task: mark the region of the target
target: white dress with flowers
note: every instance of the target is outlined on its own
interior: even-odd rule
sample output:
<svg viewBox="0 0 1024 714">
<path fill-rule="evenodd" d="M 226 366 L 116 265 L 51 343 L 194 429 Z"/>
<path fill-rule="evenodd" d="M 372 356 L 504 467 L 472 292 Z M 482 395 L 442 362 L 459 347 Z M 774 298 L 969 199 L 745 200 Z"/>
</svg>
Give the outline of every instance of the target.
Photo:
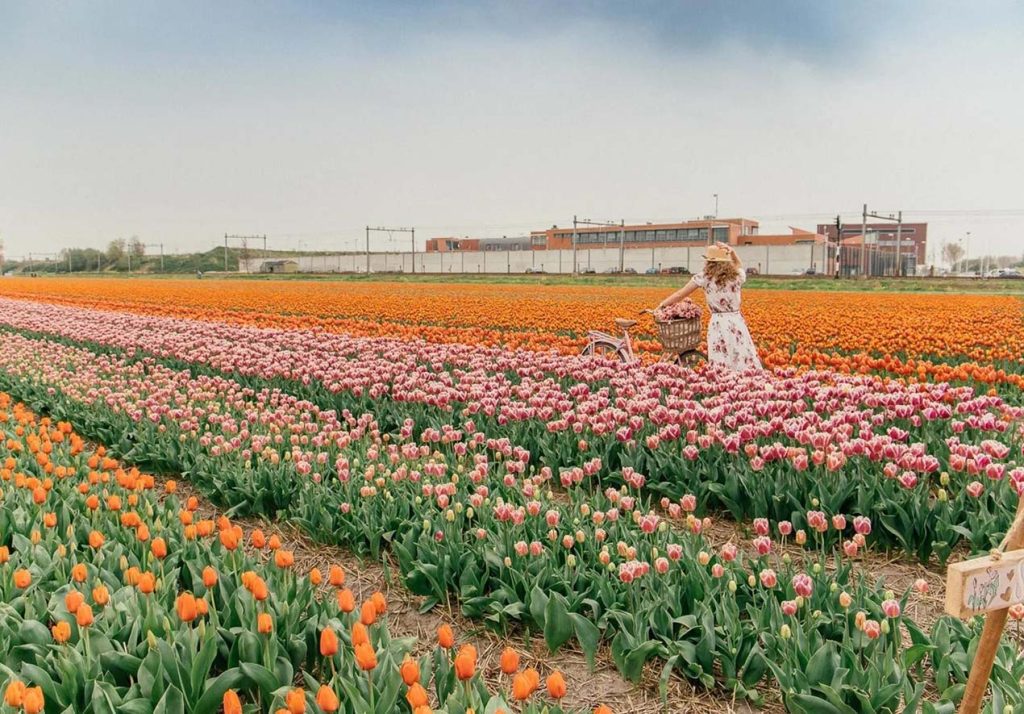
<svg viewBox="0 0 1024 714">
<path fill-rule="evenodd" d="M 711 313 L 707 336 L 708 344 L 708 358 L 711 363 L 721 365 L 735 371 L 761 370 L 762 366 L 755 347 L 746 324 L 740 313 L 740 289 L 745 280 L 745 275 L 741 271 L 737 278 L 723 286 L 719 286 L 702 274 L 695 275 L 691 281 L 704 290 L 708 307 Z"/>
</svg>

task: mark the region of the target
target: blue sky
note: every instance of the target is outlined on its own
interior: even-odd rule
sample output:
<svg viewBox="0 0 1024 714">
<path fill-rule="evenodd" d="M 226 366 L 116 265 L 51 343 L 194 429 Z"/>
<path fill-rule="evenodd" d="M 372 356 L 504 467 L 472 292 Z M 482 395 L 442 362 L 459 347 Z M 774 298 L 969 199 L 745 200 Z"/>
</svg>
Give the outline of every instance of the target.
<svg viewBox="0 0 1024 714">
<path fill-rule="evenodd" d="M 713 192 L 721 196 L 721 213 L 761 218 L 767 229 L 804 226 L 841 211 L 852 221 L 863 202 L 880 211 L 901 210 L 931 223 L 936 244 L 972 232 L 972 251 L 1023 252 L 1024 204 L 1017 189 L 1024 162 L 1024 101 L 1013 87 L 1024 86 L 1023 5 L 1011 2 L 717 2 L 220 2 L 0 2 L 0 231 L 10 256 L 131 236 L 178 249 L 210 248 L 226 232 L 266 233 L 278 247 L 351 248 L 366 223 L 417 225 L 423 237 L 445 234 L 501 235 L 571 221 L 573 214 L 627 221 L 686 219 L 713 211 Z"/>
</svg>

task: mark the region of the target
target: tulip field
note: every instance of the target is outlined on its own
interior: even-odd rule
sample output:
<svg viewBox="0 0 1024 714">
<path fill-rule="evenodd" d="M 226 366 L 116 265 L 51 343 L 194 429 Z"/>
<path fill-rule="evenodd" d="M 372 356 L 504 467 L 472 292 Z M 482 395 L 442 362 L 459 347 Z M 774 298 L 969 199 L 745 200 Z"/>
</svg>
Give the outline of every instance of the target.
<svg viewBox="0 0 1024 714">
<path fill-rule="evenodd" d="M 942 617 L 935 607 L 936 577 L 889 583 L 874 566 L 887 560 L 939 575 L 945 563 L 998 546 L 1024 490 L 1024 305 L 1012 296 L 744 291 L 744 311 L 768 371 L 750 376 L 658 363 L 654 325 L 637 325 L 642 361 L 629 365 L 578 355 L 587 331 L 657 304 L 665 292 L 648 288 L 417 283 L 42 279 L 9 278 L 0 283 L 0 644 L 9 655 L 0 666 L 5 712 L 447 712 L 612 712 L 599 693 L 572 692 L 560 670 L 567 652 L 580 652 L 591 666 L 610 660 L 626 682 L 660 690 L 681 679 L 724 712 L 735 704 L 796 712 L 953 712 L 963 690 L 981 623 Z M 488 671 L 469 631 L 443 629 L 427 642 L 389 635 L 389 599 L 380 594 L 360 599 L 346 588 L 346 568 L 300 572 L 292 553 L 249 525 L 255 518 L 297 529 L 310 539 L 385 564 L 423 612 L 444 611 L 546 652 L 544 667 L 524 667 L 514 646 Z M 1018 641 L 1008 634 L 1000 646 L 992 682 L 992 711 L 1024 710 Z M 198 498 L 222 515 L 205 518 Z"/>
</svg>

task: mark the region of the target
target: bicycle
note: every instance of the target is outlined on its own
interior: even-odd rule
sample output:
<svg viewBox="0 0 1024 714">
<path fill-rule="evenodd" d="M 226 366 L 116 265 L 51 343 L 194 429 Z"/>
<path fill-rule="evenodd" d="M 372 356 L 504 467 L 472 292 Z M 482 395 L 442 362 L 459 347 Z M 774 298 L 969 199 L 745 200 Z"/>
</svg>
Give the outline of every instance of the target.
<svg viewBox="0 0 1024 714">
<path fill-rule="evenodd" d="M 694 367 L 707 360 L 706 355 L 698 350 L 700 335 L 699 321 L 692 321 L 696 324 L 684 325 L 681 330 L 672 325 L 688 321 L 659 322 L 654 319 L 659 328 L 659 338 L 662 343 L 662 353 L 659 361 Z M 588 343 L 580 353 L 584 356 L 600 356 L 610 359 L 617 359 L 625 364 L 637 361 L 629 331 L 639 321 L 616 317 L 615 324 L 622 332 L 621 338 L 599 330 L 592 330 L 587 333 Z M 640 311 L 647 314 L 654 315 L 654 310 Z"/>
</svg>

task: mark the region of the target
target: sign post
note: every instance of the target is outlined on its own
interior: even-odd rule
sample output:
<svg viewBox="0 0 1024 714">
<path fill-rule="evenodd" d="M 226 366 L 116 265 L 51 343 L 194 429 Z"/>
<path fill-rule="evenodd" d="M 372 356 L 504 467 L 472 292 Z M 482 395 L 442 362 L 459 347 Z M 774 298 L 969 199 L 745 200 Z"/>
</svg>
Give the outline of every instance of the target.
<svg viewBox="0 0 1024 714">
<path fill-rule="evenodd" d="M 985 613 L 985 623 L 959 711 L 960 714 L 978 714 L 987 688 L 996 653 L 1005 625 L 1010 607 L 1024 601 L 1024 498 L 1019 502 L 1016 516 L 1003 541 L 990 555 L 950 565 L 947 572 L 946 611 L 951 616 L 967 618 Z"/>
</svg>

